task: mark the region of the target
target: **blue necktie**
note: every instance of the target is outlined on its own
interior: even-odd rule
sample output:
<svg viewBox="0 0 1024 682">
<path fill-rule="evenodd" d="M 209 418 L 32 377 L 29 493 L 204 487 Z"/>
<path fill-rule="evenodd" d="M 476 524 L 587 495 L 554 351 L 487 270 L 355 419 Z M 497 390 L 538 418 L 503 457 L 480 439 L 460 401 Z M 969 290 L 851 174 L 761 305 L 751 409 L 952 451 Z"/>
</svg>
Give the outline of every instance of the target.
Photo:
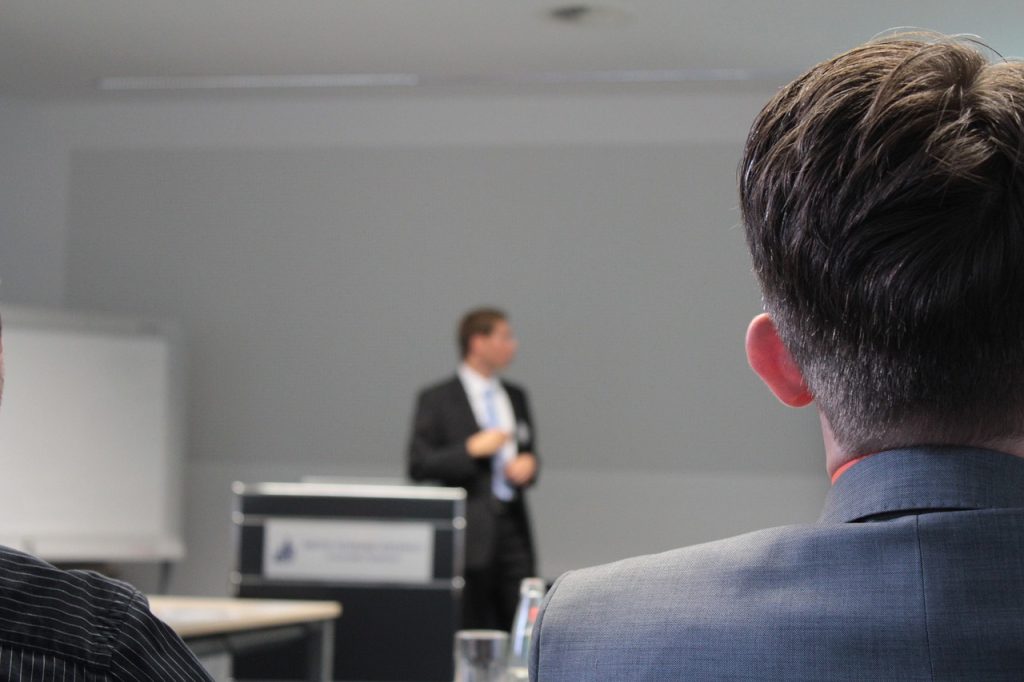
<svg viewBox="0 0 1024 682">
<path fill-rule="evenodd" d="M 514 491 L 505 477 L 504 470 L 506 463 L 505 454 L 507 446 L 503 445 L 494 455 L 491 459 L 492 465 L 492 492 L 497 499 L 504 501 L 511 501 L 514 497 Z M 500 428 L 495 399 L 495 388 L 487 388 L 484 393 L 486 428 Z"/>
</svg>

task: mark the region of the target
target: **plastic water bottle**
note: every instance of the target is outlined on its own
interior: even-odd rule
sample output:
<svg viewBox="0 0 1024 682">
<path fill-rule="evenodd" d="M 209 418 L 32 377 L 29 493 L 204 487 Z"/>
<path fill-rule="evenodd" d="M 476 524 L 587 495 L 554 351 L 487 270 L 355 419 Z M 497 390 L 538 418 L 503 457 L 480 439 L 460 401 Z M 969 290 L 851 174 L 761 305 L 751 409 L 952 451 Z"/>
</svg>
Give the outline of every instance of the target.
<svg viewBox="0 0 1024 682">
<path fill-rule="evenodd" d="M 520 598 L 511 632 L 508 660 L 508 676 L 509 682 L 515 682 L 528 679 L 529 649 L 532 638 L 532 632 L 538 611 L 546 591 L 546 585 L 543 579 L 536 577 L 522 579 L 520 587 Z"/>
</svg>

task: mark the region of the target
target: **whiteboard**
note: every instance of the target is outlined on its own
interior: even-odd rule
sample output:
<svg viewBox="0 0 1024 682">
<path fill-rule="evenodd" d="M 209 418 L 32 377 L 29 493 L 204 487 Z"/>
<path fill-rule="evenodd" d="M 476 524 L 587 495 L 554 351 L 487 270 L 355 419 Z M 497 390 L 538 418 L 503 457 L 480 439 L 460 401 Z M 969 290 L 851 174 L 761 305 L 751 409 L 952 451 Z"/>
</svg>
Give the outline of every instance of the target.
<svg viewBox="0 0 1024 682">
<path fill-rule="evenodd" d="M 0 543 L 24 549 L 51 561 L 137 561 L 178 559 L 184 556 L 181 529 L 182 398 L 177 337 L 173 327 L 165 323 L 94 315 L 4 307 L 2 332 L 5 379 L 0 417 Z"/>
</svg>

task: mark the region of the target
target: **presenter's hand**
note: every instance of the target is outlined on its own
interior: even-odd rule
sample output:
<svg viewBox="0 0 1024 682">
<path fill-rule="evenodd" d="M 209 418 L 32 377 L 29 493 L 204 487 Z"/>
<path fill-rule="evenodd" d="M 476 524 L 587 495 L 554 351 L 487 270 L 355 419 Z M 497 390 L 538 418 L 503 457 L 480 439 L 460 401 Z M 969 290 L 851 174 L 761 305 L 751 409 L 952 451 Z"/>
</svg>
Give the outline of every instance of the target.
<svg viewBox="0 0 1024 682">
<path fill-rule="evenodd" d="M 530 483 L 536 475 L 537 469 L 537 461 L 535 456 L 530 453 L 521 453 L 505 467 L 505 477 L 514 485 L 520 487 L 524 486 Z"/>
<path fill-rule="evenodd" d="M 493 428 L 482 430 L 469 437 L 466 442 L 466 448 L 469 454 L 475 458 L 488 458 L 494 455 L 505 443 L 509 437 L 507 433 L 499 429 Z"/>
</svg>

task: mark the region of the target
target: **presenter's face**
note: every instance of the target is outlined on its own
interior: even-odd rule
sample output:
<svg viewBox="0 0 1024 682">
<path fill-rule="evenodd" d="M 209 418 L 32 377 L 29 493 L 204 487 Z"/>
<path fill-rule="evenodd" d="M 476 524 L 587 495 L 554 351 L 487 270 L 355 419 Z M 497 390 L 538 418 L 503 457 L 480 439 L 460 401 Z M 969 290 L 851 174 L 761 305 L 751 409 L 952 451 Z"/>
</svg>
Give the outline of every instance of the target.
<svg viewBox="0 0 1024 682">
<path fill-rule="evenodd" d="M 481 337 L 480 350 L 482 359 L 495 371 L 505 368 L 514 360 L 517 351 L 518 342 L 514 335 L 510 326 L 507 321 L 502 320 L 495 323 L 490 335 Z"/>
</svg>

